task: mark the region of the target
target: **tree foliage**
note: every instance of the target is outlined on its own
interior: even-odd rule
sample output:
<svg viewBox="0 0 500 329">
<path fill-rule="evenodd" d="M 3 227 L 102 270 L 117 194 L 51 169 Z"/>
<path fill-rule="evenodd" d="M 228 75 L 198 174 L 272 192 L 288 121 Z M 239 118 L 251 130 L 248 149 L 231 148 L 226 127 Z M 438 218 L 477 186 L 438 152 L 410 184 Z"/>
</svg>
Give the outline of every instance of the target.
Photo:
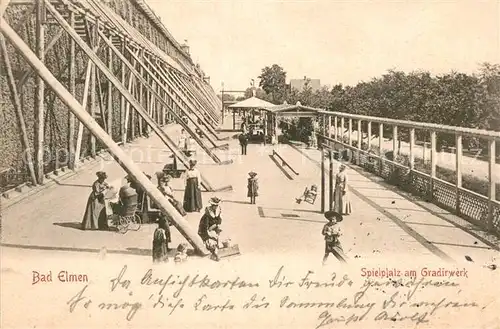
<svg viewBox="0 0 500 329">
<path fill-rule="evenodd" d="M 281 104 L 286 98 L 287 91 L 286 78 L 286 73 L 282 67 L 274 63 L 271 67 L 267 66 L 263 68 L 259 77 L 258 78 L 260 79 L 259 86 L 264 90 L 266 94 L 270 96 L 270 101 L 276 104 Z"/>
</svg>

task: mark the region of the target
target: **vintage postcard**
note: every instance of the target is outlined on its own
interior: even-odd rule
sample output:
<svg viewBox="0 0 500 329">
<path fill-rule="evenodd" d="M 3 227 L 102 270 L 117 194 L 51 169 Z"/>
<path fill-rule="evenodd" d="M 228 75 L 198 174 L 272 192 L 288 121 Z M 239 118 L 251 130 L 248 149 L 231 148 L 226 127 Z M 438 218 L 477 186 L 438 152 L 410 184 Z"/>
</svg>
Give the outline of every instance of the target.
<svg viewBox="0 0 500 329">
<path fill-rule="evenodd" d="M 500 1 L 395 1 L 105 0 L 0 0 L 0 231 L 1 235 L 0 328 L 295 328 L 435 328 L 500 329 L 500 260 Z"/>
</svg>

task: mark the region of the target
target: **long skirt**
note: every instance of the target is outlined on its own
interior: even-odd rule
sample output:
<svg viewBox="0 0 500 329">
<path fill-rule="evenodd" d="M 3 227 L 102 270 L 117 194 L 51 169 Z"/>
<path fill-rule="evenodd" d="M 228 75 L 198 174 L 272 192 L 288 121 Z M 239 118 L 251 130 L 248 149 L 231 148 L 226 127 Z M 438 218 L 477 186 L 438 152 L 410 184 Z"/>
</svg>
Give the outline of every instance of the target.
<svg viewBox="0 0 500 329">
<path fill-rule="evenodd" d="M 202 204 L 201 191 L 198 187 L 198 181 L 196 177 L 192 178 L 188 178 L 185 190 L 184 197 L 183 207 L 186 212 L 199 212 L 202 208 Z"/>
<path fill-rule="evenodd" d="M 87 230 L 106 229 L 107 223 L 105 220 L 106 215 L 105 208 L 105 204 L 100 202 L 96 199 L 92 198 L 90 195 L 87 203 L 85 212 L 82 223 L 82 229 Z"/>
<path fill-rule="evenodd" d="M 335 187 L 334 194 L 334 200 L 333 211 L 337 212 L 343 215 L 347 215 L 351 213 L 352 212 L 350 200 L 349 195 L 349 191 L 346 191 L 344 195 L 343 192 L 341 185 Z"/>
</svg>

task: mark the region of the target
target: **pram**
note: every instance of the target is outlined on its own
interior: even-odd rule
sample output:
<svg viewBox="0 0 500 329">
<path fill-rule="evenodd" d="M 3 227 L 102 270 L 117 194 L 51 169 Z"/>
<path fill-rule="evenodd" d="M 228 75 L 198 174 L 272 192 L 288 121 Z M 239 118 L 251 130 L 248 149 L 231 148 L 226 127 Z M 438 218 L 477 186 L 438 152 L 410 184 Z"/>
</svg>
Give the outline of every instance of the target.
<svg viewBox="0 0 500 329">
<path fill-rule="evenodd" d="M 296 203 L 299 204 L 303 201 L 304 201 L 313 205 L 315 202 L 317 195 L 317 186 L 313 184 L 310 188 L 306 187 L 302 195 L 298 198 L 296 198 Z"/>
<path fill-rule="evenodd" d="M 126 234 L 129 230 L 138 231 L 141 227 L 141 217 L 138 213 L 138 209 L 137 194 L 128 196 L 125 200 L 122 200 L 122 203 L 110 203 L 112 214 L 108 216 L 108 220 L 111 221 L 112 225 L 115 226 L 119 233 Z"/>
</svg>

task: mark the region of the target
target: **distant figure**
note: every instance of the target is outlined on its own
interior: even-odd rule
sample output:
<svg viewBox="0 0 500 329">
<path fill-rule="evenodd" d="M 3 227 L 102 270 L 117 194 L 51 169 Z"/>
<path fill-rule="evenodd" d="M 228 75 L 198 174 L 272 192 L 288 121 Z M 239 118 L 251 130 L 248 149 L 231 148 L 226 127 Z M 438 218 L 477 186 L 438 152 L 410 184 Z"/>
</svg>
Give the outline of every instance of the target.
<svg viewBox="0 0 500 329">
<path fill-rule="evenodd" d="M 248 130 L 246 120 L 244 119 L 241 125 L 242 134 L 247 134 Z"/>
<path fill-rule="evenodd" d="M 240 134 L 239 137 L 238 137 L 241 148 L 242 155 L 246 155 L 247 154 L 248 136 L 245 134 Z"/>
<path fill-rule="evenodd" d="M 178 148 L 182 150 L 183 152 L 186 148 L 186 137 L 185 130 L 183 129 L 181 129 L 181 132 L 179 137 L 178 138 L 177 144 Z"/>
<path fill-rule="evenodd" d="M 168 245 L 171 241 L 171 238 L 169 226 L 166 217 L 163 215 L 159 218 L 158 227 L 155 231 L 153 236 L 152 251 L 153 262 L 157 263 L 164 262 L 168 262 Z"/>
<path fill-rule="evenodd" d="M 347 182 L 348 184 L 348 177 L 345 171 L 346 170 L 346 166 L 342 164 L 339 169 L 339 173 L 337 173 L 335 181 L 334 198 L 334 203 L 333 210 L 338 213 L 342 215 L 349 215 L 352 211 L 349 196 Z"/>
<path fill-rule="evenodd" d="M 256 198 L 258 195 L 258 188 L 259 188 L 258 184 L 257 173 L 253 172 L 249 172 L 250 179 L 249 177 L 248 180 L 247 187 L 248 191 L 247 196 L 250 197 L 250 201 L 251 205 L 256 203 Z"/>
<path fill-rule="evenodd" d="M 95 230 L 99 229 L 99 224 L 103 220 L 99 221 L 100 216 L 106 216 L 105 211 L 105 198 L 104 194 L 110 187 L 106 181 L 107 177 L 108 177 L 106 173 L 102 171 L 98 171 L 96 174 L 98 179 L 93 183 L 92 187 L 92 191 L 89 196 L 85 212 L 82 223 L 82 230 Z"/>
<path fill-rule="evenodd" d="M 174 262 L 177 263 L 181 263 L 187 261 L 188 256 L 187 253 L 187 245 L 186 243 L 182 243 L 178 245 L 176 253 L 174 257 Z"/>
<path fill-rule="evenodd" d="M 209 206 L 205 208 L 205 212 L 200 220 L 198 232 L 199 235 L 205 244 L 206 248 L 211 252 L 213 260 L 219 261 L 218 251 L 219 249 L 219 238 L 222 231 L 220 228 L 222 222 L 221 215 L 220 199 L 216 197 L 212 197 L 209 202 Z"/>
<path fill-rule="evenodd" d="M 201 186 L 201 177 L 200 172 L 196 168 L 197 160 L 190 160 L 189 163 L 190 168 L 184 173 L 185 181 L 185 189 L 183 207 L 186 212 L 198 212 L 202 209 Z"/>
<path fill-rule="evenodd" d="M 331 252 L 340 262 L 346 262 L 345 257 L 339 238 L 342 234 L 338 223 L 342 221 L 343 219 L 342 215 L 334 211 L 327 211 L 324 215 L 329 222 L 323 227 L 322 234 L 325 240 L 325 251 L 323 259 L 323 264 L 324 266 Z"/>
</svg>

